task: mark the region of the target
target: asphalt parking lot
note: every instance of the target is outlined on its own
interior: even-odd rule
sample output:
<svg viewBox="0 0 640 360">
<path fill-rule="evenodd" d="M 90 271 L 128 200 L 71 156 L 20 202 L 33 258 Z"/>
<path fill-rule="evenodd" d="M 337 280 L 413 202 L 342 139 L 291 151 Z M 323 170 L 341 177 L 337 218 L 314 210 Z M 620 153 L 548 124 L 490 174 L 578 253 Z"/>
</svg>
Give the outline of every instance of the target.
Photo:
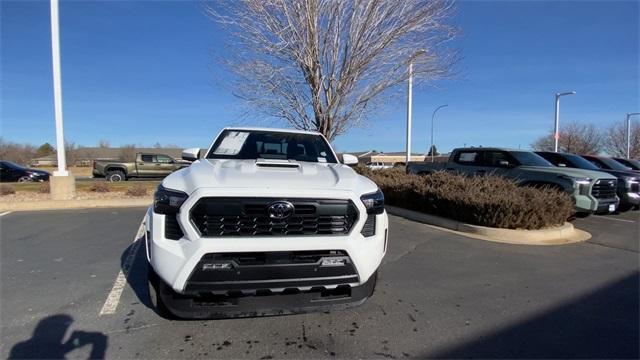
<svg viewBox="0 0 640 360">
<path fill-rule="evenodd" d="M 293 358 L 551 358 L 639 358 L 639 254 L 640 211 L 576 220 L 575 225 L 594 234 L 589 242 L 558 246 L 521 246 L 492 243 L 463 237 L 396 217 L 390 216 L 390 245 L 374 296 L 365 305 L 345 311 L 261 318 L 201 321 L 169 321 L 158 317 L 148 305 L 144 254 L 134 241 L 145 210 L 140 208 L 9 213 L 0 217 L 1 287 L 1 357 L 36 358 L 243 358 L 266 359 Z"/>
</svg>

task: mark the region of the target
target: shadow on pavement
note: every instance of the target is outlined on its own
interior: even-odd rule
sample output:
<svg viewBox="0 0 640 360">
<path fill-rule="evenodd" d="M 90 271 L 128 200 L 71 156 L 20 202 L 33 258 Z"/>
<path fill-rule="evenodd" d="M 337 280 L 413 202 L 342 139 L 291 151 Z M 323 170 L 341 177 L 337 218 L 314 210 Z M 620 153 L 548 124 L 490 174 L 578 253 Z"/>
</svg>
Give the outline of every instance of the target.
<svg viewBox="0 0 640 360">
<path fill-rule="evenodd" d="M 128 283 L 135 293 L 139 301 L 150 309 L 154 308 L 150 300 L 150 299 L 147 275 L 148 271 L 148 262 L 146 258 L 144 239 L 143 237 L 134 242 L 128 247 L 124 251 L 121 256 L 121 268 L 126 277 Z M 137 251 L 133 256 L 133 261 L 129 267 L 127 264 L 131 251 Z"/>
<path fill-rule="evenodd" d="M 638 358 L 640 354 L 639 307 L 640 300 L 639 291 L 640 275 L 636 272 L 595 291 L 528 320 L 462 345 L 453 347 L 440 352 L 424 354 L 424 358 L 602 358 Z"/>
<path fill-rule="evenodd" d="M 15 344 L 10 351 L 9 359 L 64 359 L 67 354 L 76 349 L 81 348 L 87 345 L 91 346 L 90 359 L 104 359 L 107 346 L 108 336 L 100 332 L 73 331 L 67 341 L 63 342 L 66 333 L 68 329 L 73 322 L 73 318 L 65 314 L 58 314 L 47 317 L 39 321 L 35 328 L 31 338 L 22 342 Z"/>
</svg>

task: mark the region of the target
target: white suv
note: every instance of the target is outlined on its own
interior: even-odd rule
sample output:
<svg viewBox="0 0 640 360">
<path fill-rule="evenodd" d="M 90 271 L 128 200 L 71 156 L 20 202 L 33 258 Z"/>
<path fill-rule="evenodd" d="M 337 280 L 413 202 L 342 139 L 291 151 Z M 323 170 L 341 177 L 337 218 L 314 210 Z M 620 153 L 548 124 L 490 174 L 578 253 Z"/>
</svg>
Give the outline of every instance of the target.
<svg viewBox="0 0 640 360">
<path fill-rule="evenodd" d="M 357 158 L 345 154 L 341 165 L 326 139 L 319 133 L 302 131 L 250 128 L 227 128 L 221 132 L 202 160 L 198 148 L 183 151 L 183 159 L 193 161 L 191 166 L 167 176 L 158 188 L 145 219 L 145 240 L 152 297 L 160 314 L 188 318 L 240 317 L 303 312 L 313 309 L 337 308 L 361 304 L 374 292 L 378 268 L 387 248 L 388 224 L 383 194 L 374 183 L 347 166 L 357 163 Z"/>
</svg>

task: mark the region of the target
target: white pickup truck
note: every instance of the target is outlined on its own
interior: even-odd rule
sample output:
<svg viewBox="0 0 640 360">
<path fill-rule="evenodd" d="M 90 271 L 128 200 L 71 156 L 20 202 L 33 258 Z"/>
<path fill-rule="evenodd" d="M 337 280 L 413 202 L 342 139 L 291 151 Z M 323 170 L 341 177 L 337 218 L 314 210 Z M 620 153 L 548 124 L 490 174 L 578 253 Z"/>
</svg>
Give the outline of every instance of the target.
<svg viewBox="0 0 640 360">
<path fill-rule="evenodd" d="M 191 166 L 167 176 L 160 185 L 144 220 L 146 252 L 149 263 L 150 292 L 159 315 L 189 318 L 243 317 L 304 312 L 311 310 L 348 307 L 362 303 L 373 293 L 379 266 L 387 249 L 388 227 L 383 194 L 374 183 L 348 167 L 358 162 L 356 157 L 346 154 L 341 163 L 325 138 L 320 133 L 300 131 L 252 128 L 225 128 L 202 159 L 197 148 L 183 151 L 183 159 L 195 162 Z"/>
</svg>

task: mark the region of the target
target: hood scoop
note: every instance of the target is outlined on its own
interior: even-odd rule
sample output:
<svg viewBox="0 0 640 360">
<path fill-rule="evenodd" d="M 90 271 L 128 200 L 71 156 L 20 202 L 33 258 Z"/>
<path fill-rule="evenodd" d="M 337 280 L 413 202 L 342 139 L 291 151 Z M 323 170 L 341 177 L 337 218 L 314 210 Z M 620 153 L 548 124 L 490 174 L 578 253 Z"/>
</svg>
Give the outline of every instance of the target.
<svg viewBox="0 0 640 360">
<path fill-rule="evenodd" d="M 300 168 L 299 162 L 292 160 L 269 159 L 258 158 L 255 163 L 257 167 L 276 168 Z"/>
</svg>

